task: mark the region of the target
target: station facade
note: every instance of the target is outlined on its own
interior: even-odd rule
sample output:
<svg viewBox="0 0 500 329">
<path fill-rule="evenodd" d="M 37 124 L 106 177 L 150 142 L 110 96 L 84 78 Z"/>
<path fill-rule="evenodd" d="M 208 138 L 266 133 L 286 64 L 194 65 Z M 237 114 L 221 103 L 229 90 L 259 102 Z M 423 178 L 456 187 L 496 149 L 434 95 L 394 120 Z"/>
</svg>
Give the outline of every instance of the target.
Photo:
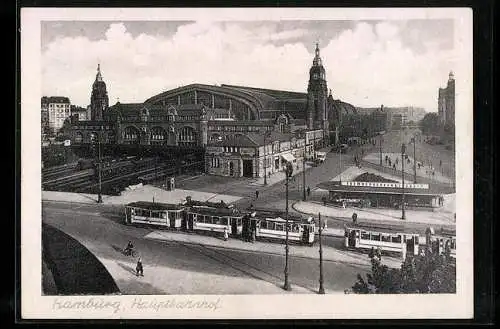
<svg viewBox="0 0 500 329">
<path fill-rule="evenodd" d="M 329 144 L 332 121 L 334 129 L 342 107 L 353 107 L 349 104 L 334 99 L 327 89 L 325 70 L 322 64 L 318 46 L 311 68 L 307 93 L 265 89 L 241 86 L 192 84 L 163 92 L 148 99 L 143 103 L 117 103 L 110 106 L 106 86 L 99 67 L 92 88 L 90 109 L 91 121 L 72 121 L 71 136 L 73 146 L 93 144 L 99 141 L 104 144 L 190 148 L 204 149 L 207 163 L 207 172 L 218 175 L 260 177 L 264 174 L 264 167 L 274 170 L 281 170 L 283 157 L 278 155 L 278 162 L 269 163 L 271 157 L 264 159 L 264 155 L 288 152 L 296 159 L 301 157 L 299 149 L 306 148 L 306 154 L 311 156 L 315 153 L 310 150 Z M 264 139 L 264 133 L 272 133 L 272 137 Z"/>
</svg>

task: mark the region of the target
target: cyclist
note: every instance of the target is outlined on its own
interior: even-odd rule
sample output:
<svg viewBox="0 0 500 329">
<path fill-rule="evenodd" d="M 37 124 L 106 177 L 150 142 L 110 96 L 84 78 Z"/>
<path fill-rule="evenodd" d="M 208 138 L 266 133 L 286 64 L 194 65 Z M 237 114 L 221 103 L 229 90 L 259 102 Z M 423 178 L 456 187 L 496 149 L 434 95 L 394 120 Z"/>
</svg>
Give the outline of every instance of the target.
<svg viewBox="0 0 500 329">
<path fill-rule="evenodd" d="M 133 245 L 131 242 L 132 241 L 129 241 L 125 249 L 125 254 L 127 255 L 131 255 L 133 251 L 134 246 Z"/>
</svg>

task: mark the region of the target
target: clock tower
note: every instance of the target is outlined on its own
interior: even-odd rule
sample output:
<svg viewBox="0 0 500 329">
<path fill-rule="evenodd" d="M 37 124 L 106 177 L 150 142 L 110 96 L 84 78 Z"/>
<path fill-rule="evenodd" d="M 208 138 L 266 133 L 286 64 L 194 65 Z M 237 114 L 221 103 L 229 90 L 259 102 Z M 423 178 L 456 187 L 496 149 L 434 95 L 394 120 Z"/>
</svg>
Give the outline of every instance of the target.
<svg viewBox="0 0 500 329">
<path fill-rule="evenodd" d="M 306 120 L 308 129 L 323 129 L 327 135 L 328 133 L 328 125 L 327 108 L 328 94 L 326 76 L 324 67 L 323 67 L 318 44 L 316 44 L 315 55 L 312 65 L 309 72 L 309 80 L 307 94 L 308 92 L 307 101 Z"/>
<path fill-rule="evenodd" d="M 99 121 L 103 121 L 103 113 L 108 109 L 109 101 L 105 83 L 103 80 L 100 69 L 100 64 L 98 64 L 96 78 L 92 86 L 91 98 L 91 102 L 90 106 L 91 110 L 91 120 Z"/>
</svg>

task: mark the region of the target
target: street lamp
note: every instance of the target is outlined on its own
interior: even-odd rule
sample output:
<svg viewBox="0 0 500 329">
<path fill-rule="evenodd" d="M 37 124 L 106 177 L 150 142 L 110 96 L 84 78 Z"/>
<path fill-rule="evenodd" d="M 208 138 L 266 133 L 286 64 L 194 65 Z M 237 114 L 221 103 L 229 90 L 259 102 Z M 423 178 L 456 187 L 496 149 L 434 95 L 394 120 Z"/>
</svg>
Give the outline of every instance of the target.
<svg viewBox="0 0 500 329">
<path fill-rule="evenodd" d="M 401 219 L 404 220 L 406 219 L 405 212 L 405 192 L 404 187 L 405 189 L 404 174 L 404 157 L 406 149 L 406 145 L 403 143 L 401 148 L 402 170 L 402 215 Z"/>
<path fill-rule="evenodd" d="M 102 177 L 101 172 L 102 168 L 101 163 L 101 144 L 102 126 L 101 124 L 100 129 L 98 136 L 98 181 L 99 185 L 98 192 L 98 198 L 97 203 L 102 203 Z"/>
<path fill-rule="evenodd" d="M 264 135 L 264 185 L 267 185 L 267 171 L 266 173 L 267 163 L 266 150 L 267 146 L 266 142 L 266 138 L 269 137 L 269 131 L 266 131 Z"/>
<path fill-rule="evenodd" d="M 304 143 L 303 159 L 302 163 L 303 179 L 303 201 L 306 201 L 306 186 L 305 188 L 306 182 L 305 164 L 306 158 L 305 160 L 306 154 L 306 134 L 304 131 L 303 135 Z"/>
<path fill-rule="evenodd" d="M 383 166 L 382 151 L 382 147 L 383 137 L 381 133 L 380 134 L 380 144 L 379 142 L 380 146 L 379 148 L 380 154 L 380 164 L 381 168 Z"/>
<path fill-rule="evenodd" d="M 322 255 L 323 257 L 322 248 L 322 232 L 324 225 L 322 225 L 321 219 L 321 215 L 319 212 L 318 216 L 319 224 L 319 246 L 320 266 L 320 272 L 319 285 L 320 283 L 319 290 L 319 294 L 325 294 L 325 292 L 323 284 L 323 268 L 322 264 L 323 260 Z"/>
<path fill-rule="evenodd" d="M 414 157 L 413 156 L 414 164 L 414 182 L 415 184 L 417 183 L 417 179 L 416 162 L 416 141 L 415 137 L 412 137 L 411 142 L 413 143 Z"/>
<path fill-rule="evenodd" d="M 288 211 L 288 191 L 289 179 L 292 175 L 293 171 L 293 166 L 288 161 L 286 167 L 285 171 L 286 177 L 285 181 L 286 189 L 286 204 L 285 217 L 286 225 L 285 254 L 285 263 L 284 276 L 285 274 L 284 290 L 290 291 L 291 290 L 291 286 L 288 279 L 288 269 L 289 247 L 288 240 L 289 236 L 289 232 Z"/>
</svg>

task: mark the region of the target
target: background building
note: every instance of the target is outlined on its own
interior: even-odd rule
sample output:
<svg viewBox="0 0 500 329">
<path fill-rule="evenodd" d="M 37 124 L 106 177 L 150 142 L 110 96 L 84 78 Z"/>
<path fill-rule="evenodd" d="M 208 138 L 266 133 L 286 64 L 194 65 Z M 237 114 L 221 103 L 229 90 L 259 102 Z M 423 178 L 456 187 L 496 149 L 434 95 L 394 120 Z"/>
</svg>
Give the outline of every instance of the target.
<svg viewBox="0 0 500 329">
<path fill-rule="evenodd" d="M 41 100 L 42 123 L 42 127 L 46 124 L 55 134 L 62 127 L 65 120 L 71 116 L 71 106 L 70 101 L 68 97 L 64 97 L 54 96 L 50 97 L 44 96 Z"/>
<path fill-rule="evenodd" d="M 157 147 L 168 149 L 180 148 L 203 149 L 208 147 L 207 156 L 212 157 L 213 151 L 222 147 L 237 148 L 237 152 L 224 152 L 221 161 L 228 161 L 233 156 L 235 163 L 233 167 L 219 170 L 217 166 L 211 167 L 210 172 L 223 175 L 260 177 L 263 173 L 259 148 L 265 144 L 262 137 L 265 132 L 272 132 L 276 137 L 280 136 L 279 143 L 288 143 L 290 138 L 298 138 L 298 133 L 305 136 L 308 149 L 312 155 L 315 148 L 330 144 L 330 127 L 335 127 L 334 131 L 338 137 L 338 128 L 341 123 L 342 113 L 355 110 L 352 105 L 336 100 L 327 91 L 325 72 L 320 56 L 318 45 L 316 45 L 315 57 L 309 72 L 309 83 L 307 93 L 303 93 L 232 85 L 215 85 L 191 84 L 163 92 L 148 99 L 143 103 L 116 103 L 110 107 L 106 86 L 99 65 L 92 88 L 90 110 L 91 116 L 85 121 L 79 120 L 73 122 L 71 133 L 72 145 L 79 146 L 88 145 L 96 141 L 96 136 L 101 135 L 101 143 L 124 146 Z M 275 170 L 282 170 L 282 164 L 280 159 Z M 291 152 L 289 146 L 286 150 Z"/>
<path fill-rule="evenodd" d="M 73 120 L 79 121 L 83 121 L 90 120 L 90 117 L 87 116 L 87 109 L 79 106 L 73 105 L 71 105 L 71 114 L 73 118 L 76 118 Z"/>
<path fill-rule="evenodd" d="M 449 126 L 454 127 L 455 121 L 455 81 L 454 77 L 453 72 L 450 72 L 448 82 L 446 88 L 439 88 L 438 97 L 438 113 L 439 121 L 442 126 Z"/>
</svg>

